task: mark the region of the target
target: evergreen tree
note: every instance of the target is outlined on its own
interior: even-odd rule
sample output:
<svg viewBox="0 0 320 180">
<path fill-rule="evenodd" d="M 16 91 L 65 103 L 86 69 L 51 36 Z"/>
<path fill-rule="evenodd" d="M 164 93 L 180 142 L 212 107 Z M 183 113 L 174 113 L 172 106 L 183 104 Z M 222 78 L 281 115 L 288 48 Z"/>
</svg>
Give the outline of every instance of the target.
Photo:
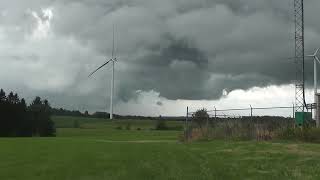
<svg viewBox="0 0 320 180">
<path fill-rule="evenodd" d="M 87 116 L 85 117 L 89 116 L 89 112 L 87 111 L 85 111 L 84 116 Z"/>
<path fill-rule="evenodd" d="M 0 103 L 2 103 L 6 101 L 6 95 L 3 89 L 1 89 L 0 92 Z"/>
<path fill-rule="evenodd" d="M 19 109 L 20 114 L 19 119 L 21 120 L 19 124 L 19 129 L 18 136 L 23 137 L 28 137 L 32 136 L 32 125 L 31 121 L 30 116 L 27 110 L 27 105 L 24 99 L 21 99 L 20 103 L 19 104 Z"/>
<path fill-rule="evenodd" d="M 16 92 L 13 96 L 13 100 L 12 98 L 13 104 L 19 104 L 20 102 L 19 97 L 17 93 Z"/>
<path fill-rule="evenodd" d="M 42 104 L 41 99 L 40 97 L 36 97 L 31 104 L 28 109 L 30 113 L 31 118 L 32 130 L 32 135 L 35 136 L 39 136 L 39 132 L 40 130 L 39 125 L 40 127 L 40 122 L 41 116 L 40 118 L 41 112 L 41 106 Z"/>
<path fill-rule="evenodd" d="M 47 100 L 41 101 L 41 97 L 36 97 L 32 103 L 28 108 L 25 100 L 19 98 L 18 94 L 12 92 L 11 91 L 7 97 L 5 93 L 1 88 L 0 93 L 0 137 L 19 137 L 42 136 L 55 136 L 55 129 L 53 121 L 50 119 L 51 113 L 51 108 Z"/>
<path fill-rule="evenodd" d="M 43 103 L 43 114 L 42 119 L 40 136 L 55 136 L 55 132 L 56 133 L 53 121 L 51 119 L 51 108 L 49 102 L 46 100 L 44 100 Z"/>
<path fill-rule="evenodd" d="M 7 113 L 8 109 L 7 102 L 7 98 L 5 93 L 2 88 L 0 91 L 0 136 L 6 136 L 6 133 L 8 125 L 7 118 L 8 120 Z"/>
<path fill-rule="evenodd" d="M 51 108 L 48 101 L 46 100 L 45 100 L 42 102 L 40 97 L 36 97 L 34 101 L 32 103 L 29 108 L 30 113 L 31 113 L 33 128 L 33 135 L 38 136 L 55 136 L 55 129 L 54 124 L 50 117 L 51 113 Z"/>
<path fill-rule="evenodd" d="M 14 93 L 12 92 L 10 92 L 7 98 L 7 102 L 10 104 L 14 104 L 14 98 L 15 100 Z"/>
</svg>

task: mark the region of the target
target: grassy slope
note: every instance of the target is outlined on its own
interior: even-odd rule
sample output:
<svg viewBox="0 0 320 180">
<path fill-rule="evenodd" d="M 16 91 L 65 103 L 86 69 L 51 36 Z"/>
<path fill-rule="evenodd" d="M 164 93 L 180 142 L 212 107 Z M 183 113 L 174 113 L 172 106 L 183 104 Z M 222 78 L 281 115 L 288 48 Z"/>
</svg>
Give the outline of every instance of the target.
<svg viewBox="0 0 320 180">
<path fill-rule="evenodd" d="M 217 141 L 186 144 L 177 143 L 175 140 L 180 132 L 162 132 L 146 130 L 142 131 L 114 130 L 115 124 L 111 123 L 96 122 L 90 124 L 90 128 L 74 129 L 59 129 L 59 138 L 32 138 L 0 139 L 0 179 L 25 180 L 55 179 L 59 180 L 70 179 L 88 180 L 115 179 L 135 179 L 139 180 L 146 179 L 221 179 L 320 179 L 320 145 L 314 144 L 278 143 L 234 142 Z M 148 127 L 153 125 L 143 122 L 141 126 Z M 154 140 L 156 141 L 140 141 L 138 140 Z M 155 140 L 165 140 L 161 143 Z M 137 121 L 135 126 L 140 126 Z"/>
</svg>

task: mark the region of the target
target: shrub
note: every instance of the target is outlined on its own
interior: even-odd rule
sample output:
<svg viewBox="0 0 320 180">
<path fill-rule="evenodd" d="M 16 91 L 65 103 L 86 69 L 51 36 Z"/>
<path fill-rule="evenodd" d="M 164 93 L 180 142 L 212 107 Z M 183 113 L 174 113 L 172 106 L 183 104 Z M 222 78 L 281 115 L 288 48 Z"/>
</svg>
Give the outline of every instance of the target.
<svg viewBox="0 0 320 180">
<path fill-rule="evenodd" d="M 197 126 L 201 128 L 201 129 L 204 128 L 204 127 L 208 121 L 209 117 L 209 114 L 208 114 L 206 109 L 199 109 L 201 110 L 197 110 L 195 114 L 192 115 L 192 119 L 194 123 L 195 122 Z"/>
<path fill-rule="evenodd" d="M 131 123 L 127 123 L 126 126 L 126 130 L 131 130 Z"/>
<path fill-rule="evenodd" d="M 165 120 L 164 119 L 160 119 L 156 121 L 155 130 L 168 130 L 169 129 L 167 125 Z"/>
<path fill-rule="evenodd" d="M 307 131 L 306 132 L 304 137 L 305 141 L 309 142 L 313 142 L 320 143 L 320 128 L 312 128 Z"/>
<path fill-rule="evenodd" d="M 277 137 L 278 139 L 287 140 L 295 140 L 307 142 L 313 142 L 320 143 L 320 128 L 313 128 L 305 127 L 303 128 L 291 128 L 285 129 L 279 132 Z"/>
<path fill-rule="evenodd" d="M 278 139 L 289 140 L 293 140 L 297 138 L 297 131 L 293 128 L 286 128 L 288 129 L 279 130 L 278 134 L 277 132 L 277 137 Z"/>
<path fill-rule="evenodd" d="M 171 126 L 173 127 L 168 127 L 168 130 L 179 131 L 183 130 L 185 128 L 182 126 Z"/>
<path fill-rule="evenodd" d="M 80 124 L 79 124 L 78 120 L 74 120 L 73 127 L 76 128 L 80 128 Z"/>
<path fill-rule="evenodd" d="M 114 129 L 121 130 L 122 130 L 122 126 L 118 126 Z"/>
</svg>

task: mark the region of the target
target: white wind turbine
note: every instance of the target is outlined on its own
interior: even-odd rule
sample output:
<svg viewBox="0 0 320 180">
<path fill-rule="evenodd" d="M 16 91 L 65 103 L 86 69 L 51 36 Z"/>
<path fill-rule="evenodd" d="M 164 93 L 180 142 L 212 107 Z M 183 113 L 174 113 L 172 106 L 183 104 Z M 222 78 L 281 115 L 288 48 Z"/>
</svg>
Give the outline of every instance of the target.
<svg viewBox="0 0 320 180">
<path fill-rule="evenodd" d="M 314 61 L 314 93 L 316 96 L 317 92 L 317 63 L 320 63 L 320 61 L 318 57 L 317 56 L 317 55 L 319 51 L 319 47 L 315 52 L 314 54 L 306 56 L 308 57 L 312 57 Z"/>
<path fill-rule="evenodd" d="M 90 74 L 88 77 L 90 77 L 99 70 L 105 66 L 110 62 L 112 63 L 112 72 L 111 83 L 111 87 L 110 104 L 110 118 L 112 121 L 113 117 L 113 100 L 114 84 L 114 69 L 115 63 L 117 60 L 116 56 L 115 58 L 115 54 L 114 50 L 115 52 L 114 48 L 115 50 L 114 41 L 114 26 L 113 29 L 113 41 L 112 54 L 112 58 L 99 67 L 94 71 L 91 73 Z"/>
<path fill-rule="evenodd" d="M 316 103 L 315 118 L 317 127 L 319 127 L 320 125 L 320 121 L 319 112 L 320 114 L 319 109 L 320 111 L 319 106 L 318 102 L 319 103 L 317 99 L 317 63 L 320 63 L 320 61 L 318 57 L 317 56 L 317 55 L 319 51 L 319 47 L 315 52 L 314 54 L 306 56 L 308 57 L 312 57 L 314 61 L 314 103 Z"/>
</svg>

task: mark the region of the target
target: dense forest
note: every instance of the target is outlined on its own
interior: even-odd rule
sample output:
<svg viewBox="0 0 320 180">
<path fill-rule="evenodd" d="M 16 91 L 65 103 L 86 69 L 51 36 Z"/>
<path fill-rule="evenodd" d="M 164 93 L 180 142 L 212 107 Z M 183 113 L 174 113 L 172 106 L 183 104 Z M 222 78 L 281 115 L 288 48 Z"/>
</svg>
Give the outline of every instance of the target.
<svg viewBox="0 0 320 180">
<path fill-rule="evenodd" d="M 28 107 L 25 100 L 19 98 L 18 94 L 11 92 L 7 95 L 1 88 L 0 93 L 0 137 L 23 137 L 40 136 L 42 137 L 55 136 L 55 129 L 54 124 L 50 117 L 51 115 L 51 108 L 49 103 L 47 100 L 43 100 L 42 101 L 40 97 L 36 97 Z"/>
</svg>

